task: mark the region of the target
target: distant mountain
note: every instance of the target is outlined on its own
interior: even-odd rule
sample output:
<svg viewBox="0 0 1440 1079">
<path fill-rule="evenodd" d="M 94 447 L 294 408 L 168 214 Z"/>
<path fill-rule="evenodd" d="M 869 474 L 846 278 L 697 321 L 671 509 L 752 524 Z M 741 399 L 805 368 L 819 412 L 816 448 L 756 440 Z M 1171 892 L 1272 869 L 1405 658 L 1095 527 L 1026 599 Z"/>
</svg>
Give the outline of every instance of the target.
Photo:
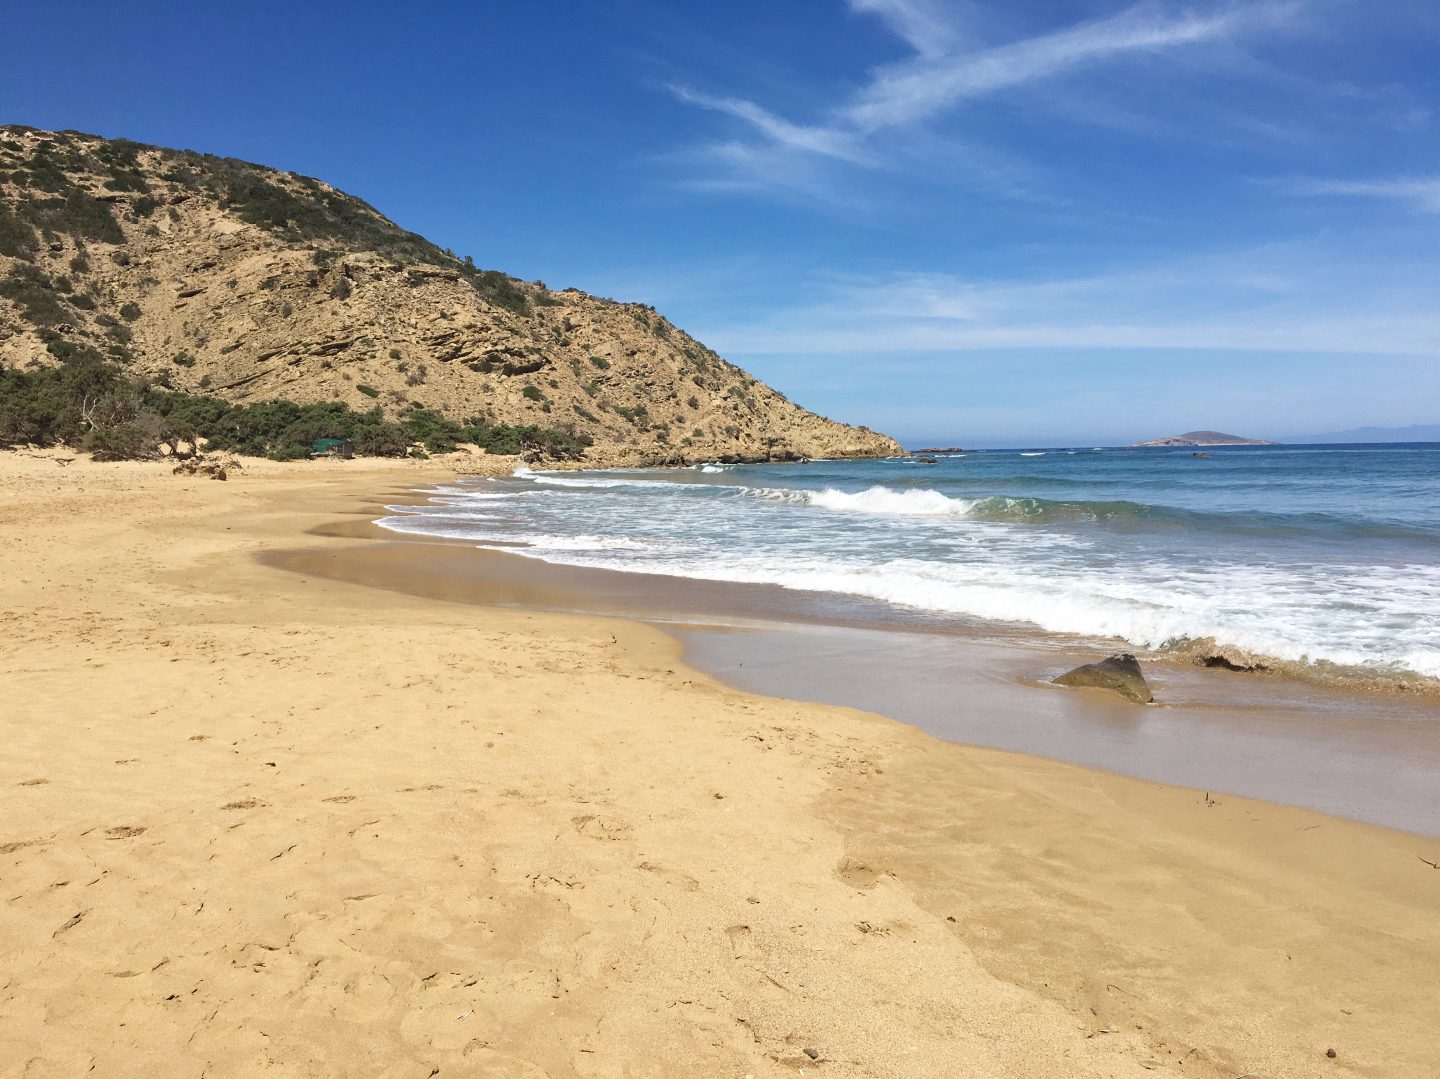
<svg viewBox="0 0 1440 1079">
<path fill-rule="evenodd" d="M 1384 427 L 1372 426 L 1355 428 L 1343 431 L 1297 436 L 1291 439 L 1291 443 L 1313 444 L 1356 443 L 1421 442 L 1440 442 L 1440 424 L 1400 426 L 1398 427 Z"/>
<path fill-rule="evenodd" d="M 1247 446 L 1272 445 L 1277 444 L 1267 440 L 1245 438 L 1214 431 L 1192 431 L 1184 434 L 1133 443 L 1132 447 Z"/>
</svg>

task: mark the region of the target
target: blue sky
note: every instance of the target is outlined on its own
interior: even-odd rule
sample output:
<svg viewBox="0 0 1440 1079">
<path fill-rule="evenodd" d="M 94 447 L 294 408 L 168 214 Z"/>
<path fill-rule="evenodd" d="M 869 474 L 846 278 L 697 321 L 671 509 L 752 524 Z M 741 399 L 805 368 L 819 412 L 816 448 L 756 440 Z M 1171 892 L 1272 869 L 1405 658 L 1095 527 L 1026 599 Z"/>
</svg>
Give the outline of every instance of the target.
<svg viewBox="0 0 1440 1079">
<path fill-rule="evenodd" d="M 224 153 L 318 176 L 367 199 L 397 221 L 490 268 L 651 304 L 725 355 L 814 409 L 916 441 L 982 445 L 1109 443 L 1203 427 L 1276 438 L 1361 425 L 1440 423 L 1440 5 L 1429 0 L 1297 0 L 1005 3 L 845 0 L 699 5 L 630 0 L 556 5 L 308 3 L 232 5 L 56 2 L 10 10 L 0 84 L 0 119 Z"/>
</svg>

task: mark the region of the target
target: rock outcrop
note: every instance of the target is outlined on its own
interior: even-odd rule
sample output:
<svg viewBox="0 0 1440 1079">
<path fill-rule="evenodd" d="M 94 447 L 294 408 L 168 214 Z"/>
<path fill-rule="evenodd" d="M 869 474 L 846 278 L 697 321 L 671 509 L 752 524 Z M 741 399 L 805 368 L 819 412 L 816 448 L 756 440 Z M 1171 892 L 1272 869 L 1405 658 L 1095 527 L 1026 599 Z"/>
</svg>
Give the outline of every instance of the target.
<svg viewBox="0 0 1440 1079">
<path fill-rule="evenodd" d="M 1135 656 L 1129 653 L 1112 656 L 1099 662 L 1083 665 L 1055 678 L 1054 683 L 1067 686 L 1099 688 L 1113 691 L 1136 703 L 1146 704 L 1153 701 L 1153 695 Z"/>
<path fill-rule="evenodd" d="M 1174 649 L 1177 655 L 1188 656 L 1193 663 L 1200 666 L 1243 672 L 1267 671 L 1270 667 L 1270 661 L 1265 657 L 1234 645 L 1218 642 L 1213 636 L 1190 641 Z"/>
<path fill-rule="evenodd" d="M 379 406 L 390 418 L 418 404 L 452 419 L 556 428 L 591 442 L 588 464 L 653 464 L 697 461 L 886 456 L 903 452 L 896 442 L 874 431 L 836 423 L 799 407 L 675 327 L 651 308 L 519 280 L 474 265 L 395 225 L 362 201 L 313 179 L 229 159 L 79 134 L 0 126 L 0 365 L 22 368 L 100 357 L 176 389 L 242 402 L 286 398 L 302 404 L 335 400 L 361 409 Z"/>
</svg>

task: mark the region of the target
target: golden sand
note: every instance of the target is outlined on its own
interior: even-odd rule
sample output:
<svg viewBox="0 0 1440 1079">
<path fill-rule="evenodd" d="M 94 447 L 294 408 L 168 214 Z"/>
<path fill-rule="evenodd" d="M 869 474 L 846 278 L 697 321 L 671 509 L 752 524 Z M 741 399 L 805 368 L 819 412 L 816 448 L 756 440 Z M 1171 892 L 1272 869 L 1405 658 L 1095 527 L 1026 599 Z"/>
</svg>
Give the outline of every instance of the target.
<svg viewBox="0 0 1440 1079">
<path fill-rule="evenodd" d="M 255 556 L 280 548 L 364 545 L 365 541 L 306 531 L 349 518 L 373 495 L 440 475 L 411 463 L 252 464 L 227 482 L 174 477 L 162 465 L 57 463 L 55 455 L 0 454 L 0 621 L 0 1076 L 1102 1076 L 1416 1076 L 1440 1075 L 1440 877 L 1440 843 L 1308 812 L 1135 781 L 1035 759 L 948 744 L 878 716 L 743 695 L 682 666 L 672 639 L 636 623 L 452 603 L 272 568 Z"/>
</svg>

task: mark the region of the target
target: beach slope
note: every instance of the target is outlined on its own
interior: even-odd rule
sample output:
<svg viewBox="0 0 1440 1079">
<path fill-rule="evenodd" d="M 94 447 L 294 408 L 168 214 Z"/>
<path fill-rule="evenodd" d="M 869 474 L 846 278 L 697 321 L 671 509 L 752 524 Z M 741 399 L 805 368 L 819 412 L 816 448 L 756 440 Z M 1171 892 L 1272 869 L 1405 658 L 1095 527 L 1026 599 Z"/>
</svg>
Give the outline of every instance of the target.
<svg viewBox="0 0 1440 1079">
<path fill-rule="evenodd" d="M 269 567 L 255 556 L 289 547 L 323 554 L 369 541 L 337 537 L 336 521 L 363 524 L 370 501 L 443 474 L 413 462 L 252 464 L 224 483 L 171 476 L 164 467 L 0 453 L 0 633 L 0 741 L 0 1075 L 313 1076 L 1426 1076 L 1440 1073 L 1435 985 L 1440 939 L 1440 843 L 1306 812 L 1144 783 L 1034 759 L 947 744 L 880 717 L 734 692 L 681 665 L 678 646 L 658 629 L 621 621 L 451 603 Z"/>
</svg>

